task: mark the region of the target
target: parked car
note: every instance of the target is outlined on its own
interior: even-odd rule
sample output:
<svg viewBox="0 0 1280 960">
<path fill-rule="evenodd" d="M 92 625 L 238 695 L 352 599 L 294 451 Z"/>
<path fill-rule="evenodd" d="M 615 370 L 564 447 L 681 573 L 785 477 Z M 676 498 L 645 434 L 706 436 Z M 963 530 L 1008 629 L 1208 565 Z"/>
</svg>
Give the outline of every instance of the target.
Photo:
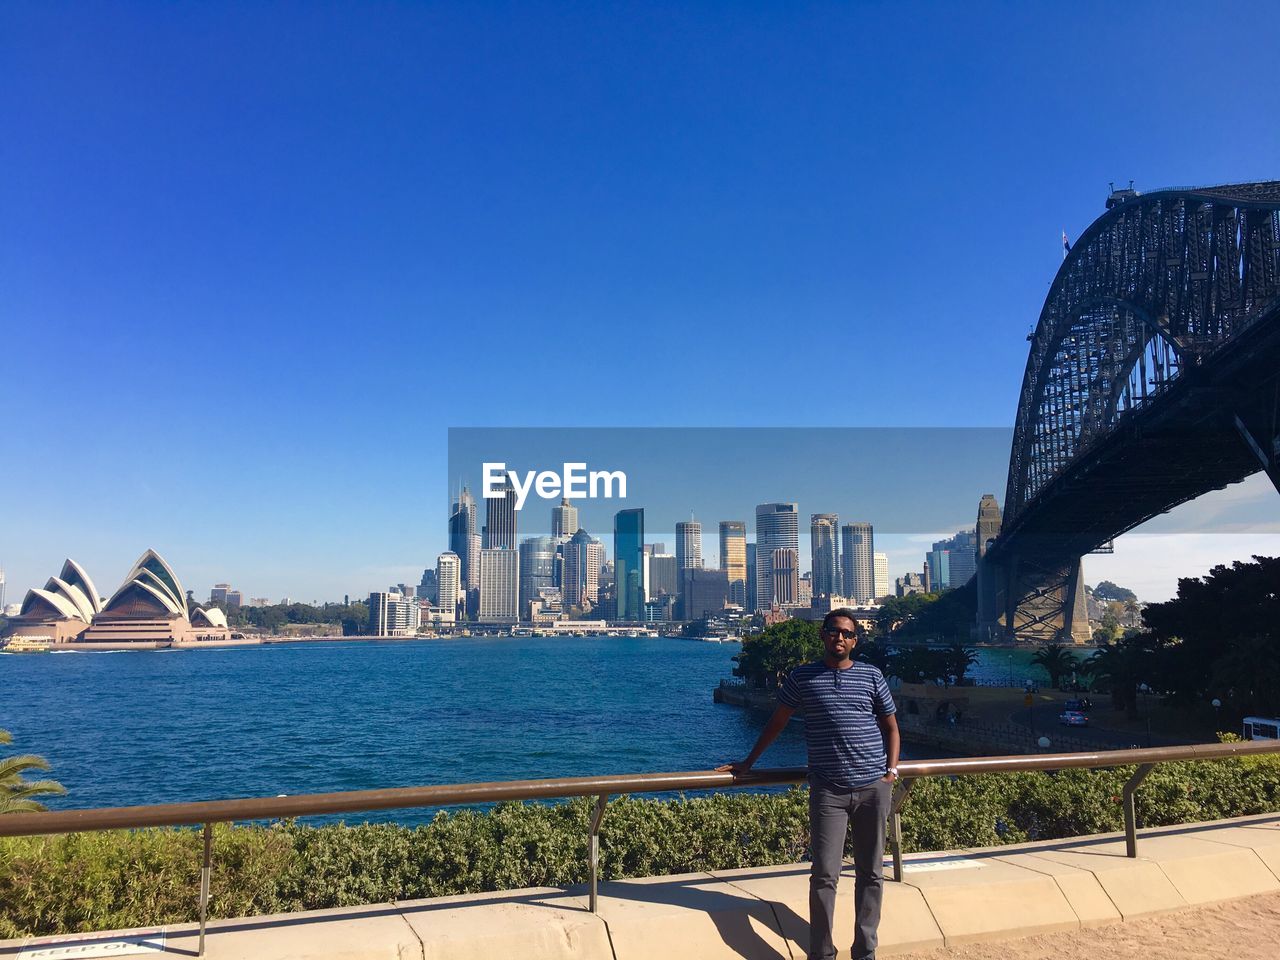
<svg viewBox="0 0 1280 960">
<path fill-rule="evenodd" d="M 1087 698 L 1073 698 L 1065 701 L 1064 706 L 1064 710 L 1086 713 L 1090 710 L 1092 706 L 1091 701 Z"/>
<path fill-rule="evenodd" d="M 1059 715 L 1059 724 L 1067 726 L 1087 727 L 1089 723 L 1088 716 L 1081 711 L 1067 709 Z"/>
</svg>

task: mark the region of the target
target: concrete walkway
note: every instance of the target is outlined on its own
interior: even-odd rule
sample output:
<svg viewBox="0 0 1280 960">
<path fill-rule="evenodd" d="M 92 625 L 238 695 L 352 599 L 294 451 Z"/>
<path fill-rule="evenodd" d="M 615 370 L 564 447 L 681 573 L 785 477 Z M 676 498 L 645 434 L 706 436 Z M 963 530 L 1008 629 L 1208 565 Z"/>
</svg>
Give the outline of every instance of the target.
<svg viewBox="0 0 1280 960">
<path fill-rule="evenodd" d="M 583 890 L 535 889 L 377 905 L 341 910 L 218 921 L 209 925 L 206 955 L 213 960 L 289 960 L 293 958 L 463 960 L 492 957 L 526 960 L 667 960 L 673 958 L 802 958 L 807 944 L 807 864 L 609 882 L 602 886 L 599 914 L 589 913 Z M 1007 938 L 1092 928 L 1257 894 L 1280 893 L 1280 814 L 1142 831 L 1137 860 L 1125 857 L 1123 838 L 1115 835 L 908 857 L 903 884 L 887 882 L 880 953 L 887 955 Z M 159 930 L 0 942 L 2 960 L 107 956 L 194 957 L 197 935 L 191 924 Z M 853 877 L 851 867 L 839 890 L 837 944 L 851 942 Z"/>
</svg>

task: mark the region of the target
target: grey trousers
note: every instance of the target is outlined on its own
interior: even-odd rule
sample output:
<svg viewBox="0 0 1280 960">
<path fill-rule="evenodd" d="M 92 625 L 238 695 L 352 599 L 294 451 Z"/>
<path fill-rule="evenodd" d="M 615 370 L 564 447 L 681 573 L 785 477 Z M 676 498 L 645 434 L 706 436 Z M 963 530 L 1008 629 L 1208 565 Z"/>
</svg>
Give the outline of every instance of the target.
<svg viewBox="0 0 1280 960">
<path fill-rule="evenodd" d="M 812 867 L 810 881 L 810 960 L 833 960 L 836 956 L 833 933 L 836 891 L 841 869 L 847 828 L 851 824 L 853 829 L 852 846 L 855 869 L 855 936 L 851 955 L 854 960 L 873 958 L 876 951 L 883 893 L 883 857 L 885 841 L 885 825 L 891 804 L 892 784 L 881 780 L 860 788 L 841 790 L 811 778 L 809 799 Z"/>
</svg>

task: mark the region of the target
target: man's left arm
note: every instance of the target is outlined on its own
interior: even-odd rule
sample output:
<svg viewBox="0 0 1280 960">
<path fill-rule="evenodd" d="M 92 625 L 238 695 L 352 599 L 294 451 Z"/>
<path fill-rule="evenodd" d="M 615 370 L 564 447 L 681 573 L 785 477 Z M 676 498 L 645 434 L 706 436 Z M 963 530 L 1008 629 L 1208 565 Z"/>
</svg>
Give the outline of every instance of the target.
<svg viewBox="0 0 1280 960">
<path fill-rule="evenodd" d="M 898 765 L 900 750 L 900 735 L 895 714 L 891 713 L 876 718 L 884 740 L 887 761 L 887 765 L 890 770 L 896 770 Z M 889 773 L 883 778 L 891 782 L 896 781 L 897 777 L 896 773 Z"/>
</svg>

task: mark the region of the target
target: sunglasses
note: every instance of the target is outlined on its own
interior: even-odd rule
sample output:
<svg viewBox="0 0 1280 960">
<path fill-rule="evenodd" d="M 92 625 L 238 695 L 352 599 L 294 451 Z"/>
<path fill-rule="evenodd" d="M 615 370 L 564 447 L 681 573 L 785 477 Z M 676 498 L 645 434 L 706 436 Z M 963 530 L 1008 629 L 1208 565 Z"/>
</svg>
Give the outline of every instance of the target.
<svg viewBox="0 0 1280 960">
<path fill-rule="evenodd" d="M 832 636 L 837 636 L 846 639 L 853 639 L 857 637 L 857 632 L 852 630 L 847 630 L 828 628 L 825 633 Z"/>
</svg>

